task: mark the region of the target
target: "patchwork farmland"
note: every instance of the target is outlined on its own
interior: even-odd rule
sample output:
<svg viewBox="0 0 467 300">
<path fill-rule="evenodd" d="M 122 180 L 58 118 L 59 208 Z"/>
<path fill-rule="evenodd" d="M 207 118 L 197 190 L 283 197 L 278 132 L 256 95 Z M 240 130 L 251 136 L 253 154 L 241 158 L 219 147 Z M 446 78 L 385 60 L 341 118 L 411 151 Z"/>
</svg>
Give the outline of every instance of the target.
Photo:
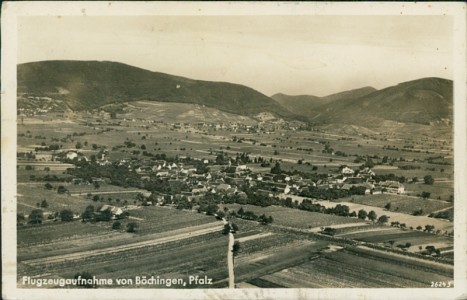
<svg viewBox="0 0 467 300">
<path fill-rule="evenodd" d="M 75 112 L 63 123 L 45 116 L 27 117 L 18 127 L 17 206 L 17 287 L 27 288 L 40 287 L 25 281 L 25 277 L 50 280 L 67 279 L 83 276 L 114 280 L 113 284 L 97 284 L 94 288 L 225 288 L 229 286 L 229 273 L 227 260 L 228 234 L 233 233 L 237 245 L 234 254 L 235 287 L 240 288 L 261 288 L 428 287 L 433 280 L 453 284 L 453 214 L 443 213 L 453 208 L 452 159 L 444 154 L 451 140 L 439 140 L 419 126 L 424 135 L 408 137 L 392 132 L 367 131 L 358 127 L 335 128 L 274 119 L 259 122 L 255 118 L 231 114 L 191 104 L 138 101 L 119 106 L 113 105 L 87 112 Z M 381 190 L 397 182 L 405 187 L 404 193 Z M 157 284 L 135 284 L 137 278 L 159 278 Z M 411 144 L 425 152 L 410 152 L 403 146 Z M 133 279 L 117 285 L 116 280 Z M 196 276 L 207 281 L 190 281 Z M 64 288 L 56 284 L 45 288 Z"/>
</svg>

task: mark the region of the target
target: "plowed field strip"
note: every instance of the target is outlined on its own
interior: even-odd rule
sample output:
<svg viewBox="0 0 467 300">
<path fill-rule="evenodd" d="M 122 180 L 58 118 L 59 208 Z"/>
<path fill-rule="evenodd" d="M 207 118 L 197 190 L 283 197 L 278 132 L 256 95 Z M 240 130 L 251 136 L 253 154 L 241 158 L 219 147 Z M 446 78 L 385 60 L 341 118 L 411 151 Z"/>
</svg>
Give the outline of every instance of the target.
<svg viewBox="0 0 467 300">
<path fill-rule="evenodd" d="M 117 246 L 113 246 L 105 248 L 93 250 L 84 251 L 44 258 L 37 259 L 33 259 L 26 261 L 22 261 L 28 264 L 33 266 L 37 264 L 49 263 L 58 262 L 65 260 L 72 260 L 109 253 L 113 253 L 118 252 L 154 245 L 171 242 L 196 236 L 202 235 L 221 230 L 221 226 L 217 225 L 215 227 L 211 227 L 200 229 L 193 231 L 181 233 L 176 234 L 179 230 L 172 232 L 168 232 L 169 236 L 156 238 L 150 240 Z"/>
<path fill-rule="evenodd" d="M 221 222 L 211 222 L 195 226 L 187 227 L 169 231 L 143 235 L 136 235 L 136 236 L 126 233 L 117 233 L 113 232 L 109 233 L 109 236 L 99 236 L 86 238 L 80 243 L 75 244 L 64 241 L 48 244 L 40 248 L 41 246 L 22 248 L 18 249 L 18 261 L 24 261 L 34 259 L 40 259 L 52 256 L 67 255 L 78 252 L 89 251 L 95 251 L 99 249 L 108 249 L 122 247 L 140 242 L 156 240 L 165 237 L 169 237 L 180 234 L 194 232 L 203 229 L 216 228 L 221 231 Z"/>
<path fill-rule="evenodd" d="M 245 242 L 250 240 L 254 240 L 260 238 L 266 237 L 275 234 L 271 232 L 266 232 L 268 233 L 261 233 L 244 237 L 235 239 L 240 242 Z"/>
</svg>

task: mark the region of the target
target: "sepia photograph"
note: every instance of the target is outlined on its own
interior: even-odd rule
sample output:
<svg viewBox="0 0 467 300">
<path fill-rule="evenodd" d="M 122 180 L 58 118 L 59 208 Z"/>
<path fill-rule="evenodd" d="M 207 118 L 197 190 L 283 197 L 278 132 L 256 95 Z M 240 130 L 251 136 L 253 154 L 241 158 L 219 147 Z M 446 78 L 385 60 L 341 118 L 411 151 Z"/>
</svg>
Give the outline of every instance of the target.
<svg viewBox="0 0 467 300">
<path fill-rule="evenodd" d="M 465 3 L 371 3 L 261 2 L 244 3 L 160 2 L 58 2 L 2 3 L 2 296 L 6 299 L 103 299 L 121 297 L 132 299 L 298 299 L 331 299 L 345 296 L 351 299 L 456 299 L 466 297 L 466 198 Z"/>
</svg>

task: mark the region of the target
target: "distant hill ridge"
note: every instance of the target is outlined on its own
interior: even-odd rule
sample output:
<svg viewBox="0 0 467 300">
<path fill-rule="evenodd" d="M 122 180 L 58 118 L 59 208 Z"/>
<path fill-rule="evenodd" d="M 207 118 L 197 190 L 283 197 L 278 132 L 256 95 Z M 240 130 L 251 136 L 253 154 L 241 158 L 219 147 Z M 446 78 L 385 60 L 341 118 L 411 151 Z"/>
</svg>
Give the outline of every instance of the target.
<svg viewBox="0 0 467 300">
<path fill-rule="evenodd" d="M 323 97 L 319 97 L 311 95 L 301 95 L 293 96 L 287 95 L 280 93 L 276 94 L 271 97 L 275 100 L 280 104 L 288 109 L 292 112 L 306 116 L 315 116 L 319 106 L 331 103 L 331 102 L 343 99 L 351 99 L 360 97 L 371 93 L 377 90 L 371 87 L 362 88 L 346 91 L 330 95 Z"/>
<path fill-rule="evenodd" d="M 64 101 L 67 107 L 73 110 L 89 110 L 108 104 L 146 100 L 151 101 L 198 104 L 235 114 L 247 116 L 255 116 L 265 113 L 271 113 L 277 117 L 329 124 L 348 124 L 361 125 L 370 128 L 381 126 L 386 121 L 427 124 L 453 119 L 453 81 L 440 78 L 424 78 L 406 82 L 380 90 L 368 86 L 323 97 L 307 95 L 293 96 L 279 94 L 269 97 L 249 87 L 231 83 L 196 80 L 168 74 L 150 71 L 120 63 L 105 61 L 42 61 L 17 65 L 18 95 L 26 95 L 46 96 Z"/>
<path fill-rule="evenodd" d="M 106 104 L 144 100 L 167 102 L 192 103 L 215 108 L 224 111 L 237 114 L 251 116 L 264 112 L 270 112 L 279 117 L 305 119 L 295 115 L 267 96 L 251 88 L 242 85 L 223 82 L 215 82 L 196 80 L 146 70 L 120 63 L 105 61 L 42 61 L 18 65 L 18 94 L 25 93 L 33 93 L 38 95 L 59 97 L 64 100 L 69 108 L 73 110 L 86 110 L 93 109 Z"/>
<path fill-rule="evenodd" d="M 271 97 L 292 112 L 303 115 L 316 122 L 363 125 L 371 127 L 379 126 L 386 120 L 404 123 L 411 123 L 428 124 L 442 120 L 453 120 L 453 81 L 441 78 L 429 77 L 406 82 L 380 90 L 368 87 L 331 95 L 326 97 L 306 96 L 289 96 L 281 94 L 277 94 Z"/>
</svg>

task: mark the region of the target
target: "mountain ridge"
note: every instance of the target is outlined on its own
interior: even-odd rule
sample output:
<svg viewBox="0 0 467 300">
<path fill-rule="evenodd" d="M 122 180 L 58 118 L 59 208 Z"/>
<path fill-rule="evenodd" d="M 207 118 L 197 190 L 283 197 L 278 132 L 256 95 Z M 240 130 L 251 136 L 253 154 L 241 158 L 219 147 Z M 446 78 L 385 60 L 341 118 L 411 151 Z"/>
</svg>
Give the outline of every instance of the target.
<svg viewBox="0 0 467 300">
<path fill-rule="evenodd" d="M 453 81 L 435 77 L 428 77 L 405 82 L 379 90 L 367 86 L 322 97 L 307 95 L 291 96 L 279 93 L 269 97 L 247 86 L 231 83 L 199 80 L 158 72 L 154 72 L 117 62 L 103 61 L 80 61 L 57 60 L 25 63 L 17 66 L 18 98 L 27 101 L 28 96 L 45 96 L 60 100 L 71 110 L 90 110 L 109 104 L 137 101 L 150 101 L 197 104 L 217 109 L 225 112 L 252 117 L 270 113 L 279 118 L 290 120 L 308 121 L 324 124 L 349 124 L 369 126 L 379 126 L 386 121 L 409 123 L 432 124 L 441 121 L 447 123 L 452 122 L 453 100 Z"/>
<path fill-rule="evenodd" d="M 209 106 L 227 112 L 250 116 L 264 112 L 270 112 L 280 117 L 304 119 L 303 117 L 296 116 L 269 97 L 247 86 L 225 82 L 218 82 L 198 80 L 164 73 L 150 71 L 121 63 L 105 61 L 64 61 L 56 60 L 27 63 L 18 65 L 18 93 L 33 93 L 45 95 L 59 95 L 70 109 L 75 110 L 93 109 L 106 104 L 145 100 L 168 102 L 191 103 Z"/>
<path fill-rule="evenodd" d="M 303 115 L 313 117 L 318 107 L 322 105 L 326 104 L 345 98 L 353 98 L 362 96 L 370 93 L 376 91 L 376 89 L 369 87 L 360 88 L 341 92 L 332 94 L 322 97 L 311 95 L 288 95 L 280 93 L 275 94 L 270 97 L 292 112 Z"/>
<path fill-rule="evenodd" d="M 384 120 L 406 123 L 430 124 L 434 122 L 453 119 L 453 81 L 436 77 L 427 77 L 401 83 L 378 90 L 370 87 L 343 92 L 324 97 L 309 96 L 305 95 L 299 96 L 286 96 L 279 94 L 272 96 L 276 101 L 291 111 L 303 115 L 316 122 L 328 124 L 335 123 L 361 125 L 367 125 L 372 123 L 376 126 L 382 124 Z"/>
</svg>

